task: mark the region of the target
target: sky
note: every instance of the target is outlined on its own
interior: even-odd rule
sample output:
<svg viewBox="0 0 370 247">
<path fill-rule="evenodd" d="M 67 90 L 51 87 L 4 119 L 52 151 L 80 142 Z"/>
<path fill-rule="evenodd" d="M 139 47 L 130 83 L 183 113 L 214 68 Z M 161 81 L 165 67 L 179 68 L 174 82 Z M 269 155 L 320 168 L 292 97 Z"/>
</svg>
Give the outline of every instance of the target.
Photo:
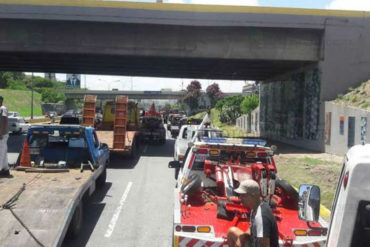
<svg viewBox="0 0 370 247">
<path fill-rule="evenodd" d="M 121 90 L 160 90 L 164 88 L 170 88 L 175 91 L 177 90 L 186 89 L 186 87 L 194 78 L 162 78 L 140 77 L 110 76 L 88 75 L 81 75 L 81 87 L 86 87 L 92 90 L 110 90 L 114 88 Z M 329 9 L 351 10 L 370 11 L 370 0 L 163 0 L 164 3 L 195 4 L 208 4 L 229 5 L 252 6 L 279 7 L 304 8 Z M 249 81 L 231 81 L 207 80 L 199 79 L 202 85 L 202 89 L 205 90 L 208 85 L 215 82 L 219 84 L 220 88 L 223 92 L 241 92 L 242 88 L 245 83 L 253 83 Z M 57 74 L 57 80 L 66 81 L 66 74 Z M 138 2 L 157 2 L 154 0 L 131 0 Z"/>
</svg>

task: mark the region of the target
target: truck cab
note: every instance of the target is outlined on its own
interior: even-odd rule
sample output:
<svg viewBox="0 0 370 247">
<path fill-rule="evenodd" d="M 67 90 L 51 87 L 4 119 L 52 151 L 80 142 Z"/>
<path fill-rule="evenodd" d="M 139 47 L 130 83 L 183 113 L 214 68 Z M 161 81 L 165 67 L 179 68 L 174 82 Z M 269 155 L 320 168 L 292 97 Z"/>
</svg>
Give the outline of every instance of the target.
<svg viewBox="0 0 370 247">
<path fill-rule="evenodd" d="M 343 247 L 352 246 L 361 247 L 369 246 L 370 240 L 370 182 L 369 178 L 370 170 L 370 144 L 353 146 L 345 155 L 342 169 L 336 189 L 334 200 L 332 205 L 331 216 L 328 233 L 327 247 Z M 312 196 L 310 192 L 305 198 L 302 195 L 300 208 L 304 212 L 313 211 L 317 215 L 318 209 L 314 202 L 316 196 Z M 301 218 L 315 223 L 315 219 L 311 220 L 308 213 Z M 303 186 L 307 186 L 312 189 L 313 188 L 320 189 L 316 186 L 312 185 L 303 185 L 300 189 L 303 190 Z"/>
</svg>

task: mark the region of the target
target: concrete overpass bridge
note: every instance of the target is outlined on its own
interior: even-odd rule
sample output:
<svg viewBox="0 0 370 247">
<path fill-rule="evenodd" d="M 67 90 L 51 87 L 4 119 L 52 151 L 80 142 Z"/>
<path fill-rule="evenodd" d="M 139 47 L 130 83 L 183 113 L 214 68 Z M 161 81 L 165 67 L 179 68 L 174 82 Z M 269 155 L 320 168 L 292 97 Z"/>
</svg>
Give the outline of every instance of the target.
<svg viewBox="0 0 370 247">
<path fill-rule="evenodd" d="M 68 99 L 83 99 L 85 95 L 89 94 L 90 95 L 97 95 L 99 100 L 114 100 L 117 95 L 126 95 L 130 99 L 142 100 L 145 99 L 153 99 L 160 100 L 158 99 L 169 100 L 178 100 L 182 99 L 185 95 L 186 91 L 117 91 L 95 90 L 90 90 L 86 91 L 82 90 L 67 90 L 62 92 L 64 93 Z M 234 92 L 236 93 L 224 93 L 225 96 L 229 96 L 240 95 L 241 93 Z"/>
<path fill-rule="evenodd" d="M 324 150 L 324 101 L 333 99 L 338 94 L 357 84 L 370 78 L 370 12 L 364 12 L 254 7 L 199 6 L 170 4 L 69 0 L 62 1 L 34 0 L 0 0 L 0 69 L 5 70 L 145 76 L 191 78 L 256 80 L 261 81 L 261 93 L 260 118 L 262 135 L 278 140 L 319 150 Z"/>
</svg>

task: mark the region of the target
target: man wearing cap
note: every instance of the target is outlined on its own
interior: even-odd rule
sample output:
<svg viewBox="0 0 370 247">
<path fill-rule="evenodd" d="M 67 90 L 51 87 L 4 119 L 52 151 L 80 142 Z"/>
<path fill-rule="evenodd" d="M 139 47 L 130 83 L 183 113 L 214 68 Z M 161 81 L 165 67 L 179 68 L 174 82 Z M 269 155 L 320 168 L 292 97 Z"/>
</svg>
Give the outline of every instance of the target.
<svg viewBox="0 0 370 247">
<path fill-rule="evenodd" d="M 240 183 L 239 187 L 235 191 L 239 196 L 243 205 L 251 209 L 250 222 L 250 228 L 246 233 L 236 227 L 231 227 L 228 232 L 228 243 L 230 247 L 243 247 L 247 246 L 256 247 L 279 247 L 278 238 L 279 240 L 278 230 L 275 218 L 268 204 L 260 199 L 260 188 L 258 183 L 253 180 L 249 179 Z"/>
<path fill-rule="evenodd" d="M 0 176 L 9 176 L 9 170 L 7 152 L 8 128 L 8 122 L 7 109 L 3 104 L 3 98 L 4 97 L 0 96 Z"/>
</svg>

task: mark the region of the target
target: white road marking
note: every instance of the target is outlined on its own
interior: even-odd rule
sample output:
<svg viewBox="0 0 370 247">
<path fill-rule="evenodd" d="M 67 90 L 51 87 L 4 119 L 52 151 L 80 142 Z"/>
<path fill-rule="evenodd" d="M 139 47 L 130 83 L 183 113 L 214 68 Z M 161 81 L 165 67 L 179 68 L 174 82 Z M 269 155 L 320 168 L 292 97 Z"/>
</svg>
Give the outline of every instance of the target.
<svg viewBox="0 0 370 247">
<path fill-rule="evenodd" d="M 148 148 L 148 145 L 145 145 L 143 151 L 143 153 L 147 153 L 146 152 Z"/>
<path fill-rule="evenodd" d="M 108 228 L 104 236 L 104 237 L 109 238 L 112 234 L 114 230 L 116 224 L 125 201 L 127 197 L 131 187 L 133 183 L 130 181 L 127 186 L 120 200 L 119 205 L 116 209 L 108 226 Z"/>
</svg>

